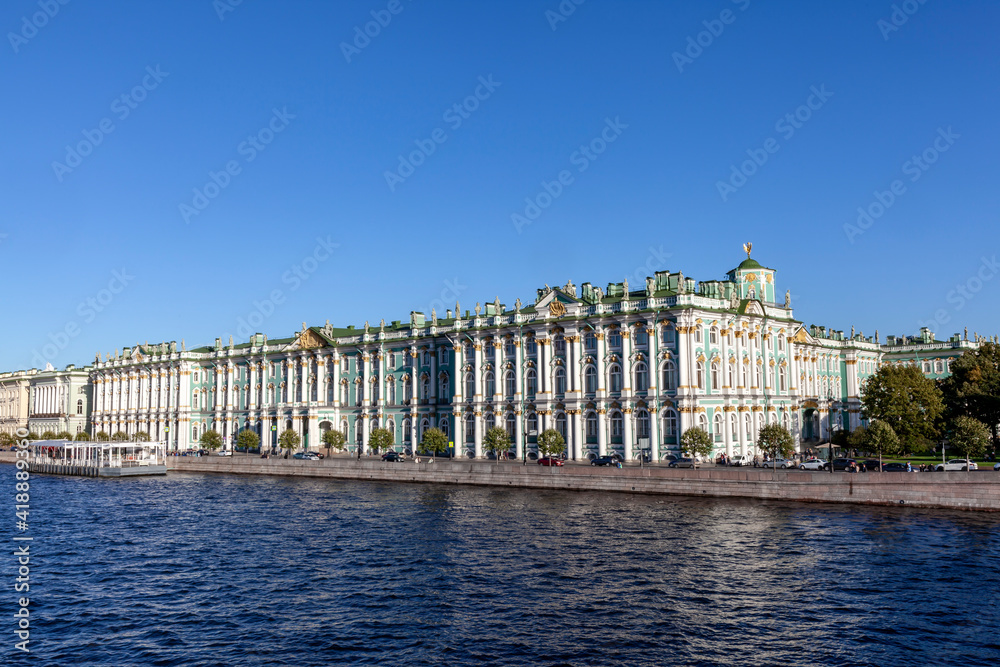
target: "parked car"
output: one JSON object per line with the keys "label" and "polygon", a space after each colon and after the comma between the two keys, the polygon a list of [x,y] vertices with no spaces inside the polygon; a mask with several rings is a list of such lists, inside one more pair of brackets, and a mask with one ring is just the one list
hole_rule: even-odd
{"label": "parked car", "polygon": [[668,465],[669,468],[699,468],[701,464],[694,459],[687,457],[683,457],[679,459],[671,461]]}
{"label": "parked car", "polygon": [[753,462],[751,456],[744,454],[739,454],[731,456],[730,461],[730,466],[751,466]]}
{"label": "parked car", "polygon": [[805,470],[829,470],[829,462],[825,460],[814,457],[812,457],[802,462],[799,466],[800,469]]}
{"label": "parked car", "polygon": [[319,460],[319,456],[314,452],[298,452],[292,455],[294,459],[307,460]]}
{"label": "parked car", "polygon": [[591,461],[591,466],[616,466],[618,461],[617,457],[611,456],[599,456]]}
{"label": "parked car", "polygon": [[230,450],[221,450],[216,454],[219,456],[232,456],[233,452]]}
{"label": "parked car", "polygon": [[833,471],[847,471],[852,465],[860,471],[860,467],[855,459],[847,458],[838,458],[833,460]]}
{"label": "parked car", "polygon": [[860,464],[864,467],[864,471],[870,472],[882,470],[882,464],[876,459],[865,459]]}
{"label": "parked car", "polygon": [[889,462],[882,465],[882,472],[912,472],[916,470],[911,466],[909,471],[907,469],[907,464],[899,462]]}
{"label": "parked car", "polygon": [[776,468],[783,469],[795,467],[795,462],[792,460],[786,459],[782,457],[777,457],[762,464],[762,467],[769,468]]}
{"label": "parked car", "polygon": [[996,471],[1000,471],[1000,462],[999,462],[995,464],[993,470]]}
{"label": "parked car", "polygon": [[563,461],[557,458],[551,457],[543,457],[538,459],[538,465],[554,467],[560,467],[564,465]]}
{"label": "parked car", "polygon": [[935,467],[937,471],[953,471],[978,470],[978,467],[976,463],[965,459],[952,459],[943,464],[939,464]]}
{"label": "parked car", "polygon": [[405,461],[405,457],[398,453],[393,451],[384,453],[381,457],[382,461],[393,462],[401,462]]}

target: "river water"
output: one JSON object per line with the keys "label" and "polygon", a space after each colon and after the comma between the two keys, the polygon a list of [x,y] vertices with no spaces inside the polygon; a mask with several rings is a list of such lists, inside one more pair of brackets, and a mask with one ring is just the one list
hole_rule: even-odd
{"label": "river water", "polygon": [[[623,666],[698,665],[997,665],[1000,654],[1000,516],[946,511],[713,499],[170,473],[166,478],[111,480],[32,476],[30,525],[31,545],[31,655],[14,651],[14,625],[7,614],[3,664],[94,665],[477,665]],[[14,558],[3,558],[4,609],[14,610]],[[2,487],[13,489],[13,466],[1,466]]]}

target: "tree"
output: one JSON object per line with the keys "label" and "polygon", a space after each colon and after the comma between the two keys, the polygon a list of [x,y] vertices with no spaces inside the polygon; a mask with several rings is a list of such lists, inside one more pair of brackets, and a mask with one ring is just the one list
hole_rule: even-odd
{"label": "tree", "polygon": [[34,432],[30,432],[27,436],[29,440],[39,440],[39,436],[38,434]]}
{"label": "tree", "polygon": [[393,432],[385,428],[377,428],[372,430],[369,436],[369,447],[377,453],[382,450],[388,450],[394,446],[394,437]]}
{"label": "tree", "polygon": [[236,443],[237,447],[244,449],[248,454],[252,448],[253,449],[257,448],[260,443],[260,439],[256,432],[248,429],[244,429],[237,434]]}
{"label": "tree", "polygon": [[90,437],[87,431],[84,430],[77,433],[74,439],[77,441],[89,441]]}
{"label": "tree", "polygon": [[882,421],[888,424],[898,436],[904,451],[920,450],[926,440],[937,437],[937,422],[943,411],[942,394],[934,382],[923,375],[919,368],[912,366],[884,365],[863,383],[861,401],[864,414],[871,421]]}
{"label": "tree", "polygon": [[124,432],[119,430],[111,436],[111,440],[117,442],[129,442],[129,436]]}
{"label": "tree", "polygon": [[332,428],[323,433],[322,442],[326,445],[327,453],[329,457],[331,448],[340,451],[344,449],[346,443],[346,439],[343,433],[339,430]]}
{"label": "tree", "polygon": [[491,452],[496,456],[497,460],[501,460],[509,451],[511,446],[510,438],[508,432],[503,428],[499,427],[495,427],[488,430],[484,438],[483,444],[484,448],[487,452]]}
{"label": "tree", "polygon": [[941,383],[947,415],[950,422],[963,415],[971,417],[986,425],[991,432],[992,444],[995,450],[1000,444],[1000,433],[997,428],[1000,423],[1000,344],[983,342],[977,350],[966,350],[962,356],[951,362],[951,375]]}
{"label": "tree", "polygon": [[59,439],[57,435],[54,431],[46,430],[41,435],[40,439],[45,440],[52,440]]}
{"label": "tree", "polygon": [[420,445],[422,451],[429,452],[433,455],[446,451],[448,447],[448,440],[443,431],[437,428],[429,428],[424,431],[423,439]]}
{"label": "tree", "polygon": [[13,445],[17,440],[10,433],[4,432],[0,432],[0,446],[5,447],[9,447]]}
{"label": "tree", "polygon": [[213,451],[220,448],[223,444],[221,435],[213,429],[205,431],[200,437],[199,442],[204,448]]}
{"label": "tree", "polygon": [[869,427],[863,430],[863,435],[861,438],[861,445],[865,451],[872,452],[877,452],[879,456],[879,465],[882,466],[882,458],[884,454],[895,454],[899,453],[901,444],[898,437],[889,424],[881,421],[873,421]]}
{"label": "tree", "polygon": [[96,433],[94,439],[99,442],[105,442],[110,440],[110,437],[108,433],[102,430]]}
{"label": "tree", "polygon": [[278,442],[280,448],[289,451],[296,449],[299,445],[301,441],[300,436],[294,430],[289,428],[284,431],[279,435]]}
{"label": "tree", "polygon": [[786,457],[790,455],[794,452],[794,441],[790,433],[784,427],[777,423],[769,423],[760,429],[758,434],[757,445],[758,449],[769,455],[773,461],[779,457]]}
{"label": "tree", "polygon": [[538,451],[541,456],[546,456],[550,457],[559,455],[563,453],[565,445],[565,441],[562,435],[556,429],[547,429],[538,436],[537,443]]}
{"label": "tree", "polygon": [[981,422],[971,417],[965,416],[958,416],[952,422],[950,442],[952,446],[965,456],[967,464],[970,458],[982,457],[988,449],[991,440],[989,429]]}
{"label": "tree", "polygon": [[62,431],[56,434],[55,439],[66,440],[73,440],[74,438],[70,432],[66,431]]}
{"label": "tree", "polygon": [[681,446],[683,451],[689,452],[692,457],[701,456],[710,456],[714,448],[710,435],[703,429],[699,427],[693,427],[685,431],[681,437]]}
{"label": "tree", "polygon": [[132,437],[132,442],[150,442],[150,436],[148,432],[144,431],[137,431]]}

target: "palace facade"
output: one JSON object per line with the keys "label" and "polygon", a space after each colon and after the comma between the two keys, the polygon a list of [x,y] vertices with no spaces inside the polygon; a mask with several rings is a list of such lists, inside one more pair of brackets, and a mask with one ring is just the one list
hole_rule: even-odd
{"label": "palace facade", "polygon": [[927,329],[917,338],[879,340],[814,326],[806,327],[795,319],[787,291],[783,300],[776,299],[775,271],[750,258],[719,280],[698,282],[679,273],[658,272],[637,289],[624,282],[598,287],[588,283],[538,289],[532,304],[493,302],[462,313],[459,305],[442,315],[411,312],[409,320],[362,328],[304,327],[291,337],[270,340],[258,332],[247,342],[186,349],[183,342],[137,345],[96,360],[88,369],[94,398],[90,417],[95,431],[145,433],[179,451],[195,445],[206,429],[218,430],[230,447],[238,431],[249,428],[261,435],[264,447],[275,447],[280,431],[294,428],[306,448],[320,449],[323,431],[340,428],[352,447],[366,448],[371,430],[382,427],[392,431],[398,449],[413,450],[428,427],[442,428],[460,456],[482,457],[484,434],[495,425],[507,429],[518,457],[533,451],[539,432],[554,427],[566,438],[568,458],[579,459],[618,452],[629,461],[643,454],[656,461],[679,448],[679,434],[696,425],[710,433],[720,453],[753,453],[758,431],[768,422],[787,427],[800,447],[829,439],[836,430],[853,430],[861,424],[860,387],[882,362],[916,364],[932,377],[947,377],[951,360],[979,344],[957,337],[937,342]]}

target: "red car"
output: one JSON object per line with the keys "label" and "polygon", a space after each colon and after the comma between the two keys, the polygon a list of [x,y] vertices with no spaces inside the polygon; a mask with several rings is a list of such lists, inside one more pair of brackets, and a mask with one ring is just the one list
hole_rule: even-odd
{"label": "red car", "polygon": [[538,464],[545,466],[563,466],[564,462],[559,459],[551,457],[545,457],[538,459]]}

